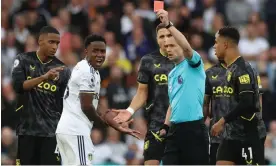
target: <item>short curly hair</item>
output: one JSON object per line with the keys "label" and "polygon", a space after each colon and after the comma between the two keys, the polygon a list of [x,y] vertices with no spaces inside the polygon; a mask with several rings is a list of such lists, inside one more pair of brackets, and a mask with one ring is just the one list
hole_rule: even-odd
{"label": "short curly hair", "polygon": [[85,48],[87,48],[91,42],[97,41],[104,42],[106,45],[106,42],[104,38],[102,36],[93,34],[94,35],[90,35],[85,38],[85,40],[84,44]]}
{"label": "short curly hair", "polygon": [[234,27],[231,27],[227,26],[222,28],[218,31],[218,33],[219,35],[224,37],[231,38],[229,39],[233,40],[234,43],[237,44],[239,43],[240,37],[239,31]]}

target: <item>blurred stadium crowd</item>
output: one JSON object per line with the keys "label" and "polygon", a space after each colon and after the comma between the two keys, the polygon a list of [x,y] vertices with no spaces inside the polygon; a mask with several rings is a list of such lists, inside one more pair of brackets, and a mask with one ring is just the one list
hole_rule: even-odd
{"label": "blurred stadium crowd", "polygon": [[[157,49],[155,27],[159,23],[153,10],[153,0],[1,0],[1,76],[2,80],[1,85],[2,96],[1,105],[1,126],[2,130],[1,149],[2,164],[14,164],[16,156],[16,139],[15,130],[18,117],[14,108],[16,96],[11,86],[11,72],[14,58],[18,53],[37,50],[38,46],[36,40],[37,33],[44,25],[51,25],[57,28],[61,34],[61,42],[56,56],[71,68],[83,58],[83,42],[85,36],[92,33],[96,33],[104,36],[107,42],[107,57],[104,66],[100,71],[102,80],[101,103],[110,108],[127,108],[136,91],[136,78],[140,57]],[[165,0],[165,7],[168,11],[170,19],[178,29],[186,35],[190,41],[192,48],[198,51],[204,60],[206,69],[217,62],[213,50],[214,36],[218,29],[226,25],[238,27],[242,35],[239,45],[241,54],[260,72],[263,89],[263,117],[267,126],[268,133],[265,153],[267,160],[270,164],[276,164],[276,30],[276,0]],[[95,164],[141,164],[143,160],[143,140],[138,140],[125,136],[110,128],[106,129],[96,124],[91,136],[95,147],[96,154],[93,158]],[[143,110],[135,115],[135,120],[133,127],[145,134],[146,130],[146,119]]]}

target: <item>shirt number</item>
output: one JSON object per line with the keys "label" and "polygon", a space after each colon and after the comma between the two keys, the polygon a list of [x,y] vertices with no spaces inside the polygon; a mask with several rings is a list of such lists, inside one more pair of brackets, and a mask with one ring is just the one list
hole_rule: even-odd
{"label": "shirt number", "polygon": [[[242,157],[246,159],[244,160],[248,160],[248,157],[245,151],[245,148],[242,148]],[[252,153],[252,148],[250,147],[248,147],[249,156],[249,160],[251,160],[253,158]]]}

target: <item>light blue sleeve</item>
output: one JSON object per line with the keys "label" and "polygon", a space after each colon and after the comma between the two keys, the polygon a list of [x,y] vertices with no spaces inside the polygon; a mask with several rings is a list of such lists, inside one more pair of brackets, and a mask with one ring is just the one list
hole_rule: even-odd
{"label": "light blue sleeve", "polygon": [[197,67],[201,65],[202,61],[201,63],[201,57],[197,52],[193,50],[193,54],[191,59],[188,59],[188,61],[189,65],[193,67]]}

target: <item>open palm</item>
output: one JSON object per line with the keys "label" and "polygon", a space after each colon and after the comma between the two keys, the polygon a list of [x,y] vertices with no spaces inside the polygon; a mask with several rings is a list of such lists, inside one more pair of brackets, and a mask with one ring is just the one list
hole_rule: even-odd
{"label": "open palm", "polygon": [[122,123],[128,121],[131,117],[132,116],[131,113],[124,109],[120,109],[122,110],[111,110],[118,113],[119,113],[116,117],[115,116],[113,120],[117,122],[118,123]]}
{"label": "open palm", "polygon": [[141,133],[139,131],[135,130],[129,128],[129,126],[133,121],[133,119],[130,120],[121,124],[117,129],[119,131],[123,133],[128,134],[138,139],[141,139],[139,135],[141,135]]}

